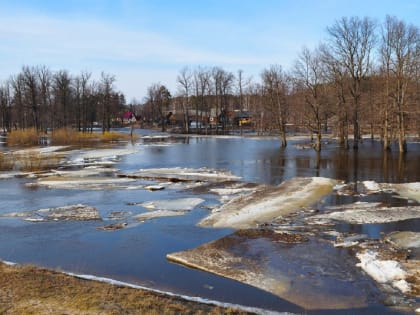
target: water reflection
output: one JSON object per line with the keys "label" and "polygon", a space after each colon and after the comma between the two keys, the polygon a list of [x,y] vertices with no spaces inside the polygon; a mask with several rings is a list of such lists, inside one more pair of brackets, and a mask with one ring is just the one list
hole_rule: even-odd
{"label": "water reflection", "polygon": [[[181,218],[170,218],[148,222],[129,229],[108,233],[97,231],[96,227],[104,223],[46,223],[41,225],[15,220],[0,220],[0,258],[25,263],[31,262],[49,267],[94,274],[135,282],[184,293],[203,296],[220,300],[299,312],[299,308],[257,289],[222,278],[168,263],[165,258],[166,253],[188,249],[222,237],[229,234],[231,230],[203,229],[194,225],[209,212],[200,208]],[[300,141],[290,141],[288,148],[280,148],[279,139],[188,137],[170,137],[163,135],[158,139],[144,139],[135,144],[129,143],[126,147],[138,149],[135,154],[124,156],[115,167],[124,172],[148,168],[177,167],[205,167],[229,170],[246,182],[277,184],[297,176],[322,176],[354,182],[366,180],[374,180],[380,182],[411,182],[420,180],[420,144],[409,144],[408,153],[402,156],[395,152],[384,152],[379,142],[363,141],[358,151],[340,149],[335,142],[327,143],[319,154],[313,150],[300,149],[295,146]],[[137,190],[90,191],[39,188],[29,190],[23,185],[31,179],[0,180],[0,213],[40,209],[68,204],[87,203],[98,208],[103,216],[114,210],[129,210],[136,214],[139,209],[126,204],[157,199],[191,197],[191,192],[171,190],[156,192]],[[419,220],[383,226],[341,225],[339,229],[368,234],[374,238],[385,229],[413,229],[419,226]],[[359,200],[359,197],[330,195],[325,204],[350,203]],[[402,202],[387,194],[365,198],[377,198],[385,203]],[[215,195],[205,195],[207,204],[218,204]],[[208,290],[207,286],[213,286],[215,290]]]}

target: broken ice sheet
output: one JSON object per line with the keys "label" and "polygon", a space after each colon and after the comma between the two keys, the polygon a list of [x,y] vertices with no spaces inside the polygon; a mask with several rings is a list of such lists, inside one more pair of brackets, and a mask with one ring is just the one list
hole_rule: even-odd
{"label": "broken ice sheet", "polygon": [[237,180],[241,178],[237,176],[228,171],[211,169],[209,168],[185,168],[175,167],[173,168],[160,168],[142,169],[135,172],[130,173],[120,176],[124,176],[132,178],[152,179],[159,180],[168,180],[173,182],[182,181],[214,181]]}
{"label": "broken ice sheet", "polygon": [[150,201],[138,204],[138,205],[148,209],[166,210],[171,211],[187,211],[191,210],[195,207],[204,202],[204,199],[198,198],[177,198],[179,199],[158,200]]}
{"label": "broken ice sheet", "polygon": [[140,189],[144,186],[134,186],[133,184],[137,180],[126,178],[104,177],[86,177],[54,176],[39,179],[34,183],[29,183],[28,186],[45,186],[49,188],[64,189],[75,189],[90,190],[113,189]]}
{"label": "broken ice sheet", "polygon": [[181,216],[187,213],[187,211],[164,210],[154,210],[156,211],[152,211],[144,213],[134,216],[134,219],[141,221],[149,220],[157,218],[166,217]]}
{"label": "broken ice sheet", "polygon": [[60,221],[80,221],[101,220],[98,210],[94,207],[86,205],[80,204],[71,205],[51,208],[41,209],[32,211],[16,212],[7,213],[2,215],[2,217],[19,217],[26,221],[33,222]]}
{"label": "broken ice sheet", "polygon": [[[317,223],[326,221],[342,221],[354,224],[364,224],[383,223],[394,222],[411,219],[416,219],[420,218],[420,206],[392,207],[383,207],[378,203],[354,203],[349,205],[341,206],[342,211],[337,211],[317,215],[307,218],[308,223]],[[329,210],[336,209],[340,209],[340,205],[336,207],[328,207]]]}
{"label": "broken ice sheet", "polygon": [[307,241],[288,243],[287,240],[292,239],[289,234],[283,241],[283,234],[279,234],[270,230],[239,230],[233,234],[190,250],[170,254],[166,257],[172,261],[239,281],[262,289],[307,309],[332,309],[364,307],[367,303],[367,297],[375,297],[380,294],[373,281],[365,277],[355,266],[356,260],[346,250],[336,249],[326,241],[311,238]]}
{"label": "broken ice sheet", "polygon": [[302,177],[298,177],[286,181],[278,186],[260,186],[253,192],[244,196],[239,196],[218,208],[214,209],[210,215],[199,222],[199,225],[212,227],[249,228],[255,227],[259,224],[271,221],[281,215],[285,215],[298,210],[303,207],[306,207],[318,201],[332,191],[336,182],[335,180],[319,177],[306,178]]}
{"label": "broken ice sheet", "polygon": [[198,198],[177,198],[179,199],[160,200],[150,201],[142,203],[136,204],[150,210],[153,210],[148,212],[137,215],[134,218],[141,221],[146,220],[163,217],[180,216],[185,214],[203,202],[204,202],[204,199]]}

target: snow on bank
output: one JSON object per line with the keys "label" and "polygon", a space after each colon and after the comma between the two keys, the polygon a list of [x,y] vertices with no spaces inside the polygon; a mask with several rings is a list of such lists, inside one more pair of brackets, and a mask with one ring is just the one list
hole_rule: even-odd
{"label": "snow on bank", "polygon": [[68,148],[68,146],[48,146],[46,147],[37,147],[35,148],[23,149],[11,152],[12,154],[23,155],[40,154],[44,154],[55,153],[60,150],[62,150],[66,148]]}
{"label": "snow on bank", "polygon": [[356,265],[361,268],[370,276],[379,283],[384,284],[389,284],[403,293],[408,293],[410,290],[410,286],[405,280],[406,276],[406,272],[402,269],[400,264],[396,261],[390,260],[379,260],[376,253],[372,251],[368,250],[364,252],[356,254],[357,258],[361,261]]}
{"label": "snow on bank", "polygon": [[327,194],[332,191],[336,181],[331,179],[319,177],[305,178],[294,178],[287,181],[278,186],[262,186],[257,190],[247,195],[235,197],[229,202],[223,205],[219,208],[214,209],[210,215],[198,223],[202,226],[240,228],[250,228],[272,220],[279,216],[284,215],[308,206],[319,200]]}

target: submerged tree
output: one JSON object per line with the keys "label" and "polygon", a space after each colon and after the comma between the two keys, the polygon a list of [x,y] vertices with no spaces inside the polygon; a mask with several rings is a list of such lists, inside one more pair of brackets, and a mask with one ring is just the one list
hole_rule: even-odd
{"label": "submerged tree", "polygon": [[322,123],[325,118],[326,106],[326,74],[320,51],[318,50],[310,51],[306,48],[304,48],[295,64],[294,74],[298,90],[302,91],[305,103],[309,109],[309,118],[306,123],[310,130],[316,134],[315,151],[321,151]]}
{"label": "submerged tree", "polygon": [[344,17],[332,26],[327,28],[329,37],[328,46],[329,48],[330,62],[339,64],[341,69],[344,69],[349,81],[348,87],[352,100],[352,111],[353,133],[354,140],[352,148],[357,149],[360,136],[360,131],[359,116],[362,92],[362,83],[367,77],[372,67],[372,58],[371,54],[375,43],[375,23],[370,19],[366,17],[362,19],[356,17],[346,18]]}
{"label": "submerged tree", "polygon": [[[402,21],[394,17],[387,16],[385,22],[382,40],[382,59],[385,67],[386,83],[386,90],[392,102],[394,110],[397,116],[398,143],[400,152],[406,152],[407,148],[406,143],[406,123],[407,107],[411,93],[414,98],[416,91],[416,80],[418,68],[420,60],[420,38],[419,29],[413,25],[409,25]],[[388,100],[385,104],[388,114],[390,106]]]}
{"label": "submerged tree", "polygon": [[269,69],[265,69],[261,75],[263,83],[263,90],[264,96],[267,101],[267,109],[270,114],[271,115],[276,128],[280,134],[282,148],[287,146],[286,134],[287,112],[287,98],[289,86],[289,79],[280,65],[272,65]]}

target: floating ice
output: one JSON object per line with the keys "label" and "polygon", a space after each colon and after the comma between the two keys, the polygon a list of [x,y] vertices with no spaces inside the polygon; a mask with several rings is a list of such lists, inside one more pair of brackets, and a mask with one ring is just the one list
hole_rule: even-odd
{"label": "floating ice", "polygon": [[194,268],[236,280],[262,289],[307,309],[333,309],[362,307],[366,305],[366,297],[369,291],[374,289],[373,281],[362,281],[363,274],[359,273],[350,258],[349,253],[335,249],[326,241],[312,239],[305,241],[295,242],[295,238],[300,238],[299,234],[277,233],[271,230],[250,229],[246,230],[238,230],[233,234],[189,250],[168,254],[167,259]]}
{"label": "floating ice", "polygon": [[399,248],[407,249],[414,248],[420,248],[420,233],[418,232],[406,231],[396,231],[398,232],[393,232],[389,234],[386,236],[386,240],[390,242]]}
{"label": "floating ice", "polygon": [[155,210],[157,211],[152,211],[144,213],[134,216],[134,219],[140,220],[140,221],[153,219],[157,218],[164,217],[181,216],[188,212],[186,211],[185,211],[165,210]]}
{"label": "floating ice", "polygon": [[30,186],[36,185],[41,186],[45,186],[50,188],[63,189],[75,189],[90,190],[113,189],[127,189],[132,188],[139,189],[144,187],[132,186],[128,184],[135,182],[135,179],[125,178],[99,177],[89,177],[85,178],[81,177],[62,177],[56,176],[52,177],[38,179],[36,183],[29,183]]}
{"label": "floating ice", "polygon": [[228,171],[221,170],[217,170],[206,168],[184,168],[176,167],[174,168],[160,168],[142,169],[138,171],[133,173],[127,174],[125,176],[132,178],[154,179],[165,180],[169,180],[173,182],[180,181],[208,181],[231,180],[237,180],[241,178],[237,176]]}
{"label": "floating ice", "polygon": [[198,223],[202,226],[242,228],[248,228],[257,226],[258,224],[265,223],[274,219],[279,216],[284,215],[310,205],[314,203],[330,192],[331,192],[335,184],[335,180],[317,177],[311,178],[294,178],[285,182],[278,186],[261,186],[255,191],[247,195],[236,197],[219,208],[214,209],[210,215]]}
{"label": "floating ice", "polygon": [[59,221],[80,221],[101,220],[98,210],[94,207],[89,206],[81,204],[77,204],[75,205],[71,205],[59,207],[42,209],[32,211],[16,212],[7,213],[2,215],[4,217],[22,217],[25,221],[34,222]]}
{"label": "floating ice", "polygon": [[377,254],[372,251],[368,250],[364,252],[356,254],[357,258],[361,261],[356,265],[361,268],[376,281],[382,284],[387,283],[400,290],[404,293],[407,293],[410,289],[408,283],[405,281],[406,273],[401,267],[401,266],[397,261],[389,260],[380,260],[377,258]]}
{"label": "floating ice", "polygon": [[148,209],[154,209],[174,211],[187,211],[191,210],[195,207],[204,202],[204,199],[198,198],[177,198],[179,199],[159,200],[151,201],[139,204],[141,206]]}
{"label": "floating ice", "polygon": [[[380,207],[378,203],[355,203],[344,207],[342,207],[346,210],[316,215],[307,219],[308,223],[316,223],[320,220],[344,221],[349,223],[358,224],[365,224],[382,223],[395,222],[410,219],[416,219],[420,218],[420,206],[394,207]],[[327,209],[336,209],[340,207],[331,207]]]}

